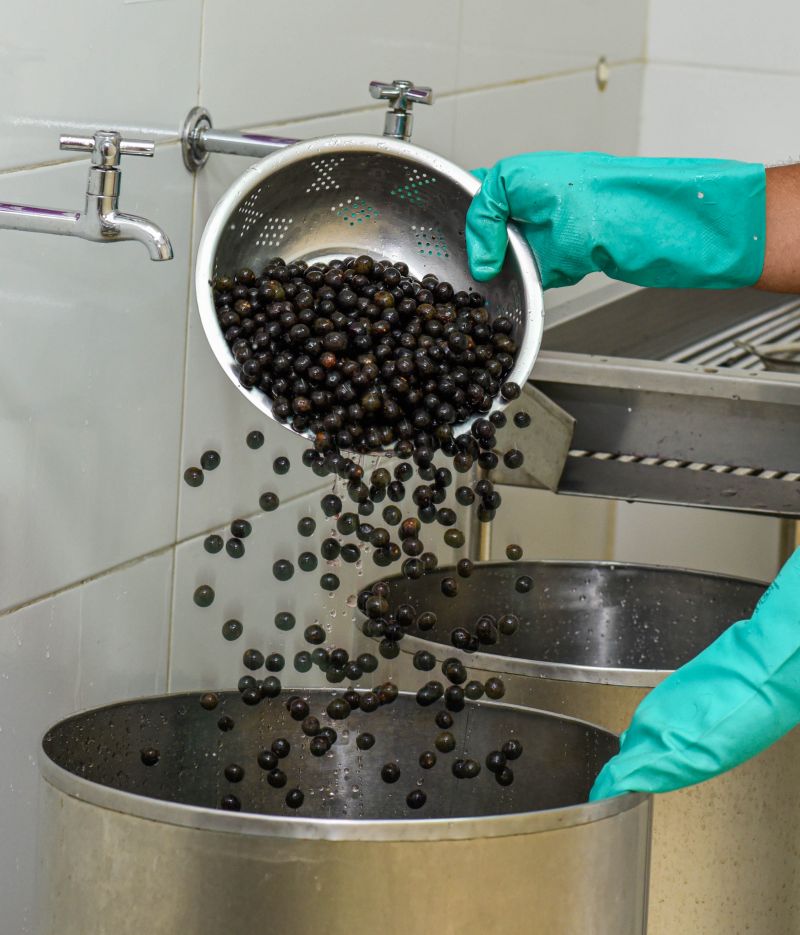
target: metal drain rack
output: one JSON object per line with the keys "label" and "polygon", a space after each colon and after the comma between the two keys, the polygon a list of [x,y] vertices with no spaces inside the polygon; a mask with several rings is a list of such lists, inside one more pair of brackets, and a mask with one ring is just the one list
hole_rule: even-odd
{"label": "metal drain rack", "polygon": [[753,319],[724,330],[718,334],[707,337],[686,348],[671,355],[666,359],[673,362],[706,366],[729,367],[751,370],[763,370],[764,365],[761,359],[740,345],[759,345],[800,341],[800,301],[792,301],[786,306],[781,306],[756,315]]}
{"label": "metal drain rack", "polygon": [[[736,341],[760,344],[800,338],[800,297],[750,291],[638,290],[600,305],[574,312],[548,327],[531,383],[577,420],[571,446],[557,489],[560,493],[683,505],[800,518],[800,375],[766,371],[758,358],[739,347]],[[508,470],[497,478],[502,483],[528,485]],[[536,437],[524,440],[533,451]]]}

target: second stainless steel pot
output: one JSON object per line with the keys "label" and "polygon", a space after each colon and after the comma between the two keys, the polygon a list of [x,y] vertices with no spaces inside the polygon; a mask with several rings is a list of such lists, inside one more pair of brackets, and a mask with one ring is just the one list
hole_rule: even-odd
{"label": "second stainless steel pot", "polygon": [[[579,562],[535,562],[486,565],[476,568],[470,578],[460,580],[458,598],[443,597],[436,574],[415,582],[391,578],[392,604],[405,601],[438,614],[436,630],[424,634],[414,633],[399,644],[405,652],[393,663],[403,684],[411,684],[410,652],[424,647],[441,659],[459,655],[448,642],[451,627],[471,624],[480,613],[516,612],[523,622],[515,635],[480,653],[461,656],[474,678],[501,675],[507,689],[503,700],[584,718],[621,733],[648,690],[711,643],[729,624],[750,615],[765,586],[753,581],[663,567]],[[796,729],[760,756],[709,783],[655,798],[649,935],[744,933],[779,935],[800,931],[800,816],[796,791],[800,785],[800,729]],[[515,579],[523,574],[532,576],[535,588],[525,595],[515,591]]]}

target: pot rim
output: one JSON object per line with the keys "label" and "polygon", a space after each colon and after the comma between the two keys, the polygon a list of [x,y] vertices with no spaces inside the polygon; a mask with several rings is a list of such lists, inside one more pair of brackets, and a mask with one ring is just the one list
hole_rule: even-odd
{"label": "pot rim", "polygon": [[[44,738],[51,728],[43,736],[39,749],[39,766],[42,777],[53,788],[74,799],[132,817],[198,830],[271,838],[275,837],[332,841],[369,841],[380,842],[468,840],[530,834],[569,828],[608,819],[649,803],[651,796],[643,793],[630,793],[601,801],[533,812],[458,818],[357,820],[275,816],[241,812],[234,812],[170,802],[112,788],[78,776],[55,763],[43,748]],[[52,727],[60,726],[90,713],[113,709],[156,698],[197,698],[197,691],[146,696],[86,709],[61,720]],[[612,731],[580,719],[523,706],[481,701],[481,706],[497,707],[528,713],[532,712],[562,721],[573,721],[615,736]],[[399,693],[413,698],[413,693]]]}
{"label": "pot rim", "polygon": [[[481,652],[467,653],[452,646],[413,635],[406,635],[398,645],[402,652],[412,654],[422,649],[432,653],[439,662],[451,657],[460,659],[468,669],[485,671],[501,675],[513,675],[558,681],[608,685],[617,687],[652,688],[668,677],[675,669],[608,667],[553,662]],[[555,567],[575,567],[674,572],[689,576],[730,581],[750,585],[767,586],[768,582],[727,574],[658,564],[583,560],[552,560],[522,562],[483,562],[480,568],[518,567],[524,564]],[[396,580],[401,576],[393,575],[384,580]],[[441,571],[446,572],[449,567],[441,567]]]}

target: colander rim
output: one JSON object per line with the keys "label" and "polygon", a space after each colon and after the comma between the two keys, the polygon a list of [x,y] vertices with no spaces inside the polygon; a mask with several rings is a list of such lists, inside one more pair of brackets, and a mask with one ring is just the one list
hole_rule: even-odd
{"label": "colander rim", "polygon": [[[270,154],[244,171],[227,189],[211,211],[200,240],[195,263],[195,299],[205,335],[212,352],[225,373],[238,390],[264,415],[295,435],[313,441],[311,432],[299,432],[276,418],[272,411],[272,401],[258,389],[250,390],[242,386],[238,378],[236,365],[218,323],[210,284],[214,274],[214,262],[219,242],[234,212],[254,189],[282,170],[320,155],[345,152],[369,152],[390,154],[405,158],[458,184],[471,197],[481,188],[477,178],[445,157],[411,143],[367,134],[337,134],[300,141]],[[517,261],[522,298],[524,326],[514,366],[507,378],[523,387],[528,380],[540,348],[544,327],[544,301],[540,275],[534,255],[524,238],[513,223],[508,223],[509,251]],[[478,417],[504,409],[507,404],[498,394],[489,413],[475,415],[455,426],[458,432],[466,432]],[[392,448],[371,453],[393,456]]]}

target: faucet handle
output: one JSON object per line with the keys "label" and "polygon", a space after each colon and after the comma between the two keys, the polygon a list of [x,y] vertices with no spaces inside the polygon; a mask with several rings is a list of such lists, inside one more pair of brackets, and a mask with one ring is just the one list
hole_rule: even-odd
{"label": "faucet handle", "polygon": [[59,137],[60,149],[64,150],[88,152],[93,153],[93,164],[108,167],[118,167],[122,155],[130,155],[152,157],[155,151],[155,142],[144,140],[125,140],[118,131],[97,131],[92,137],[85,137],[64,135]]}
{"label": "faucet handle", "polygon": [[412,110],[414,103],[431,105],[434,98],[432,87],[416,87],[412,81],[398,78],[392,82],[371,81],[369,87],[370,95],[376,99],[389,101],[389,108],[385,116],[384,135],[407,141],[410,137],[413,119]]}
{"label": "faucet handle", "polygon": [[416,87],[412,81],[401,79],[397,79],[390,83],[378,81],[371,81],[369,87],[372,98],[392,101],[395,107],[406,107],[415,103],[428,104],[433,104],[433,90],[429,87]]}

